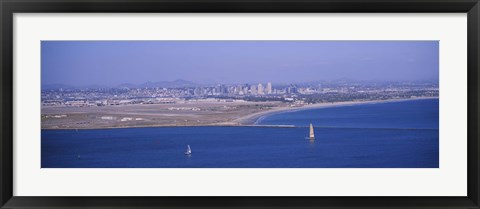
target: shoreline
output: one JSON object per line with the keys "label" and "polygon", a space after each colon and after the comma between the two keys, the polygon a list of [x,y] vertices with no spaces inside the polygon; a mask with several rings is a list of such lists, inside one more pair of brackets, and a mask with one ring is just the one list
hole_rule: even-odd
{"label": "shoreline", "polygon": [[418,98],[398,99],[379,100],[359,101],[338,102],[336,103],[324,103],[307,105],[300,107],[283,107],[272,110],[261,112],[256,113],[238,118],[233,121],[237,122],[242,125],[256,125],[257,121],[262,118],[270,115],[275,114],[286,112],[300,111],[302,110],[315,109],[335,107],[348,106],[358,105],[365,104],[369,104],[384,103],[395,102],[410,101],[426,99],[437,99],[440,97],[416,97]]}
{"label": "shoreline", "polygon": [[41,128],[41,130],[94,130],[111,129],[134,128],[147,128],[170,127],[236,127],[248,126],[263,127],[296,127],[292,125],[258,125],[256,124],[258,120],[264,117],[274,114],[312,109],[327,108],[334,107],[349,106],[367,104],[385,103],[394,102],[410,101],[426,99],[437,99],[440,97],[415,97],[417,98],[394,99],[380,100],[358,101],[353,101],[330,103],[326,103],[312,104],[303,106],[295,107],[281,107],[261,112],[258,112],[235,119],[229,122],[224,122],[215,124],[197,125],[199,126],[191,125],[153,125],[131,126],[104,127],[94,128]]}

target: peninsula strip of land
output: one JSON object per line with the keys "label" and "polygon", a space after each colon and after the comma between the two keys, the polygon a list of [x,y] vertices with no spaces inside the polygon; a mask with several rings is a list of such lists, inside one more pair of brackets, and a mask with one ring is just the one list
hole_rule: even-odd
{"label": "peninsula strip of land", "polygon": [[239,102],[235,101],[231,102],[187,102],[179,104],[141,104],[110,106],[76,107],[42,107],[41,112],[41,125],[42,129],[93,129],[114,128],[137,127],[157,127],[180,126],[237,126],[254,125],[258,118],[266,115],[285,111],[289,111],[312,108],[320,108],[345,105],[351,105],[368,103],[389,102],[418,99],[433,98],[431,97],[417,97],[406,99],[373,100],[365,101],[352,101],[329,103],[323,103],[299,105],[282,102],[251,102],[243,101]]}

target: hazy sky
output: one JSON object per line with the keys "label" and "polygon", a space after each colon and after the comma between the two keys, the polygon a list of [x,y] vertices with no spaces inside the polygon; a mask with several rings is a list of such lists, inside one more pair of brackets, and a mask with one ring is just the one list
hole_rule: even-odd
{"label": "hazy sky", "polygon": [[235,83],[268,82],[283,83],[341,79],[391,81],[414,81],[423,80],[439,82],[439,41],[42,41],[41,55],[42,84],[64,84],[76,86],[101,85],[110,86],[126,83],[140,84],[149,81],[170,81],[181,79],[202,83]]}

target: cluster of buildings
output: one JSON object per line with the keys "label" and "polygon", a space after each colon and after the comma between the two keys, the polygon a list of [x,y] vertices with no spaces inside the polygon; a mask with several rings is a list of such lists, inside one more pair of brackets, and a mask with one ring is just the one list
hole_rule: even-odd
{"label": "cluster of buildings", "polygon": [[200,86],[195,88],[193,91],[193,96],[217,96],[238,95],[248,95],[253,96],[270,95],[290,93],[297,93],[297,89],[296,85],[292,84],[285,88],[280,88],[274,89],[271,82],[264,84],[261,83],[257,84],[228,85],[223,84],[215,86],[208,86],[204,87]]}
{"label": "cluster of buildings", "polygon": [[335,102],[342,101],[369,100],[422,97],[438,97],[438,84],[417,82],[416,83],[396,82],[373,83],[367,82],[339,82],[325,83],[321,84],[318,82],[295,84],[281,84],[273,86],[269,81],[268,83],[248,84],[223,84],[190,86],[170,88],[166,87],[132,88],[123,87],[119,88],[72,89],[51,89],[42,91],[42,106],[72,106],[76,107],[122,105],[139,104],[169,104],[182,103],[187,101],[194,102],[221,102],[244,101],[275,101],[305,103]]}

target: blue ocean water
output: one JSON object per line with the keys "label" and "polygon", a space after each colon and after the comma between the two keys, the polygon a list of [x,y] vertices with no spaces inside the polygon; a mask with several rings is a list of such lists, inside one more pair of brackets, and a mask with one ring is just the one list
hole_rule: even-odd
{"label": "blue ocean water", "polygon": [[[174,127],[88,130],[42,130],[41,157],[42,168],[439,168],[439,132],[438,99],[424,99],[407,101],[357,105],[305,110],[273,114],[260,119],[256,124],[263,125],[295,125],[296,127]],[[304,139],[308,134],[310,123],[314,123],[316,140],[312,141]],[[183,155],[188,143],[192,149],[192,156]]]}

